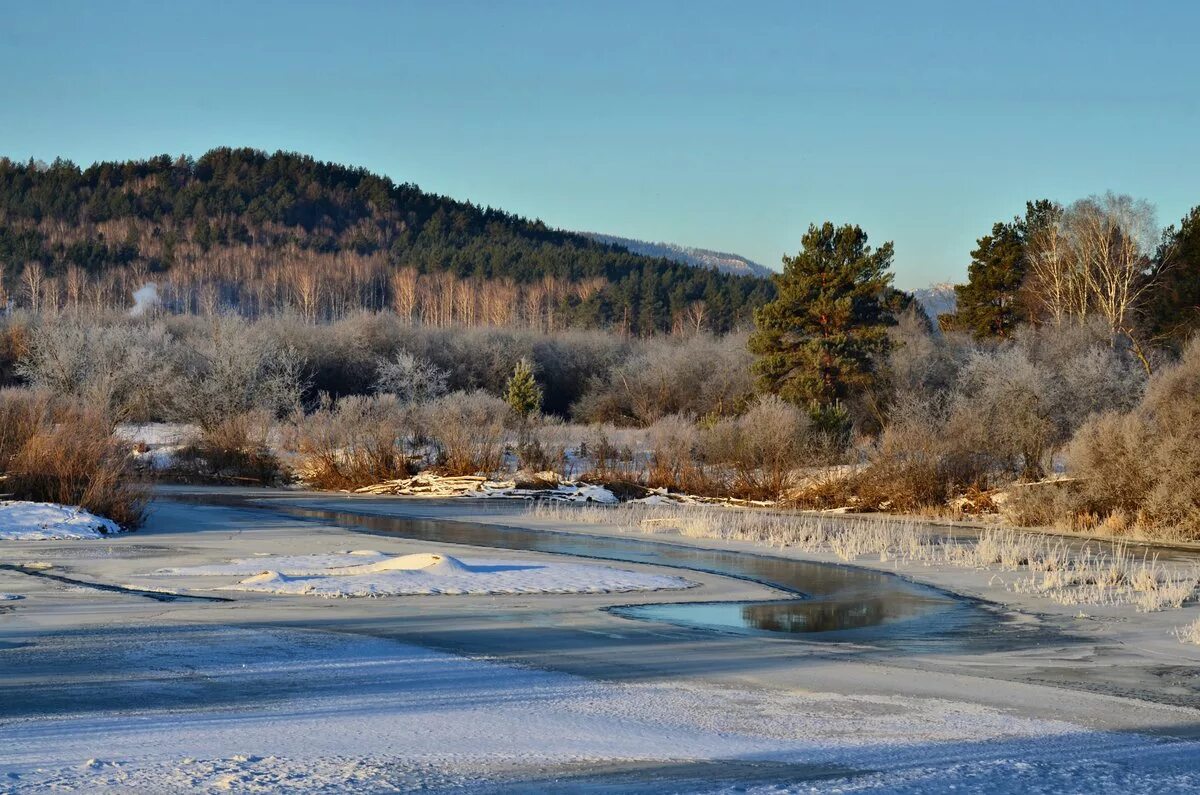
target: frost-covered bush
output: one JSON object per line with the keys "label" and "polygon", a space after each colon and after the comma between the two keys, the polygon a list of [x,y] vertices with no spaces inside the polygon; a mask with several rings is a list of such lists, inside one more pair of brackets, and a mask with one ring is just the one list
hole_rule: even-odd
{"label": "frost-covered bush", "polygon": [[1141,399],[1146,383],[1145,368],[1129,348],[1126,337],[1111,338],[1104,322],[1096,320],[1090,323],[1059,326],[1023,327],[1016,332],[1014,346],[1047,374],[1051,387],[1047,399],[1049,419],[1053,427],[1051,439],[1052,446],[1059,447],[1068,441],[1076,430],[1093,415],[1107,411],[1128,411]]}
{"label": "frost-covered bush", "polygon": [[69,316],[47,317],[29,328],[24,354],[17,365],[17,373],[32,387],[80,400],[96,411],[104,412],[114,423],[130,419],[143,420],[161,419],[172,395],[179,389],[177,369],[178,346],[162,324],[147,325],[142,323],[88,321]]}
{"label": "frost-covered bush", "polygon": [[708,492],[708,485],[697,462],[697,450],[699,436],[694,420],[690,417],[674,414],[659,419],[646,429],[647,444],[650,452],[647,485],[654,488],[666,488],[677,491],[693,493]]}
{"label": "frost-covered bush", "polygon": [[437,465],[448,474],[494,473],[502,467],[506,424],[511,411],[504,401],[481,390],[471,392],[454,392],[423,405],[421,409],[421,420],[425,436],[432,440],[437,450]]}
{"label": "frost-covered bush", "polygon": [[900,395],[929,397],[938,394],[946,394],[953,390],[960,368],[976,344],[968,337],[950,332],[934,333],[925,318],[915,309],[901,314],[896,325],[889,329],[890,346],[886,367],[879,368],[886,374],[886,383]]}
{"label": "frost-covered bush", "polygon": [[309,414],[298,410],[284,430],[283,446],[295,456],[297,472],[306,483],[320,488],[347,489],[407,476],[416,473],[415,460],[407,448],[414,431],[412,409],[390,394],[371,396],[347,396],[335,401],[327,395],[322,397],[317,408]]}
{"label": "frost-covered bush", "polygon": [[194,423],[206,431],[226,423],[230,418],[256,411],[280,417],[299,405],[304,385],[302,360],[294,349],[282,345],[261,328],[234,317],[221,317],[211,320],[207,332],[192,339],[180,359],[182,386],[174,396],[175,413],[181,421]]}
{"label": "frost-covered bush", "polygon": [[414,403],[425,402],[441,396],[446,392],[447,374],[428,361],[421,359],[406,351],[401,350],[389,359],[381,360],[377,366],[377,376],[373,391],[394,396],[400,403]]}
{"label": "frost-covered bush", "polygon": [[552,471],[569,478],[574,474],[567,451],[577,446],[573,441],[573,429],[567,426],[560,418],[542,415],[528,426],[526,443],[517,447],[518,465],[522,470],[529,472]]}
{"label": "frost-covered bush", "polygon": [[1080,479],[1082,508],[1102,515],[1120,512],[1136,517],[1136,522],[1149,531],[1193,539],[1200,536],[1200,338],[1190,342],[1178,364],[1160,371],[1148,383],[1143,401],[1127,414],[1109,412],[1091,419],[1075,436],[1068,451],[1069,472]]}
{"label": "frost-covered bush", "polygon": [[545,411],[565,417],[591,381],[605,378],[609,371],[643,343],[600,331],[568,330],[550,334],[524,329],[484,328],[432,328],[401,322],[393,312],[359,312],[330,324],[314,324],[297,317],[284,316],[261,319],[257,323],[278,346],[294,349],[305,364],[309,379],[309,401],[322,391],[336,397],[349,394],[370,394],[375,387],[380,361],[390,361],[403,354],[426,363],[445,374],[447,389],[455,391],[485,390],[499,394],[518,359],[526,358],[533,362],[545,391]]}
{"label": "frost-covered bush", "polygon": [[695,416],[735,414],[743,409],[755,390],[750,367],[752,360],[743,334],[732,334],[719,338],[701,334],[683,338],[661,338],[647,341],[627,359],[616,365],[604,380],[594,382],[575,408],[576,417],[587,421],[647,425],[672,413]]}
{"label": "frost-covered bush", "polygon": [[732,488],[740,496],[758,499],[774,499],[783,495],[793,483],[796,468],[813,461],[821,447],[819,436],[814,430],[809,415],[775,396],[767,395],[756,398],[743,415],[718,421],[705,431],[703,441],[705,461],[730,469],[733,477]]}
{"label": "frost-covered bush", "polygon": [[893,392],[888,417],[873,459],[895,475],[911,466],[920,481],[932,484],[935,471],[951,491],[971,485],[983,486],[992,478],[1038,479],[1050,465],[1052,456],[1088,418],[1100,412],[1126,409],[1138,401],[1145,382],[1144,370],[1133,354],[1110,339],[1101,324],[1020,329],[1012,341],[978,343],[956,335],[933,335],[918,325],[901,323],[893,332],[895,343],[889,370]]}
{"label": "frost-covered bush", "polygon": [[1054,387],[1051,372],[1029,358],[1025,351],[1017,347],[1006,346],[993,351],[978,351],[969,358],[962,368],[949,408],[946,432],[957,444],[981,457],[987,469],[1034,478],[1040,477],[1042,463],[1053,440],[1052,405]]}
{"label": "frost-covered bush", "polygon": [[1145,382],[1144,370],[1134,354],[1110,338],[1101,324],[1020,329],[1011,341],[978,342],[955,334],[936,335],[922,324],[903,319],[891,332],[894,343],[887,370],[891,389],[882,430],[868,455],[868,466],[844,482],[838,500],[849,494],[859,505],[902,509],[941,504],[956,494],[973,489],[984,489],[1016,479],[1037,480],[1048,470],[1055,456],[1088,419],[1102,412],[1126,409],[1139,401]]}
{"label": "frost-covered bush", "polygon": [[170,402],[172,414],[178,420],[199,427],[199,437],[177,456],[176,473],[185,477],[237,482],[272,483],[283,479],[284,473],[270,443],[275,422],[297,408],[304,390],[302,360],[294,349],[281,345],[272,335],[269,325],[253,324],[235,317],[217,317],[180,326],[179,387],[173,391]]}

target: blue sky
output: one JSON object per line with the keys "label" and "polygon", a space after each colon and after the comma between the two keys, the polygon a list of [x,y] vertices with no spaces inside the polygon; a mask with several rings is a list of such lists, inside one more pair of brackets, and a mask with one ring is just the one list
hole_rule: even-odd
{"label": "blue sky", "polygon": [[1108,189],[1150,199],[1165,226],[1200,201],[1200,63],[1194,54],[1200,3],[887,3],[533,2],[178,2],[0,2],[0,153],[19,159],[65,156],[79,162],[204,151],[219,144],[295,150],[376,170],[437,192],[541,218],[551,225],[728,250],[773,266],[796,249],[808,223],[826,219],[859,223],[875,242],[895,241],[897,282],[903,288],[963,278],[974,239],[1037,196],[1065,201]]}

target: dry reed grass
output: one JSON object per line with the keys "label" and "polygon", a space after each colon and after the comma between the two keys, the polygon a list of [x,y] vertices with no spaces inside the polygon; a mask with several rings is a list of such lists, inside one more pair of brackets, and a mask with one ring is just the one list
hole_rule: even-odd
{"label": "dry reed grass", "polygon": [[687,537],[748,541],[778,548],[791,548],[814,554],[829,553],[849,563],[871,556],[882,562],[912,563],[1018,573],[1024,575],[1006,584],[1011,591],[1045,597],[1064,605],[1101,604],[1127,605],[1144,612],[1178,608],[1193,597],[1200,582],[1200,567],[1169,567],[1147,553],[1137,554],[1126,545],[1083,542],[1005,529],[984,529],[973,540],[937,532],[917,520],[793,513],[708,506],[626,503],[615,507],[536,504],[529,509],[534,516],[567,522],[615,525],[630,532],[673,530]]}

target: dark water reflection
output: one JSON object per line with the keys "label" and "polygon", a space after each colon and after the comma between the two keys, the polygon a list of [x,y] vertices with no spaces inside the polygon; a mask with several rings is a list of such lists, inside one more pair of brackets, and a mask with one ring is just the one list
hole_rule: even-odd
{"label": "dark water reflection", "polygon": [[612,608],[610,612],[629,618],[660,621],[725,631],[749,630],[772,633],[829,633],[875,627],[894,622],[920,618],[931,614],[939,619],[938,623],[944,631],[949,616],[943,614],[957,612],[942,599],[892,593],[884,597],[860,599],[836,599],[829,601],[820,599],[786,600],[763,602],[721,602],[654,604]]}
{"label": "dark water reflection", "polygon": [[[746,602],[684,602],[613,607],[609,612],[624,617],[741,633],[767,633],[779,637],[802,633],[809,639],[843,639],[841,634],[851,632],[861,639],[903,636],[910,640],[965,632],[968,625],[981,626],[989,616],[978,606],[888,574],[846,566],[810,562],[744,552],[708,549],[637,538],[611,537],[452,521],[401,517],[272,503],[271,508],[287,515],[326,522],[373,533],[425,541],[570,555],[619,562],[645,563],[717,574],[754,581],[797,594],[793,599]],[[886,633],[862,633],[872,629],[887,629]]]}

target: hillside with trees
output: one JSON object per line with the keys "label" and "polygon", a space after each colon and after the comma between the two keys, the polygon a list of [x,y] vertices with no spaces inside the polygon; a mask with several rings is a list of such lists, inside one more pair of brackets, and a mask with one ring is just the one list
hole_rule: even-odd
{"label": "hillside with trees", "polygon": [[724,274],[659,257],[648,257],[498,210],[435,195],[372,173],[293,153],[219,148],[198,158],[161,156],[139,161],[103,162],[84,168],[60,159],[49,165],[0,159],[0,263],[3,267],[3,300],[34,309],[87,306],[95,308],[129,307],[132,293],[149,282],[157,285],[153,299],[174,311],[235,311],[248,316],[290,310],[310,320],[334,319],[360,309],[392,309],[426,325],[450,326],[609,327],[642,334],[689,326],[724,332],[750,319],[752,310],[773,295],[769,280]]}
{"label": "hillside with trees", "polygon": [[[13,453],[8,472],[36,471],[66,412],[96,412],[97,442],[89,471],[109,472],[108,432],[122,422],[173,422],[193,429],[172,476],[271,483],[294,477],[331,488],[368,486],[428,468],[453,475],[493,473],[510,466],[636,489],[661,488],[716,499],[764,500],[802,507],[900,511],[999,512],[1011,523],[1184,539],[1200,538],[1200,454],[1195,387],[1200,366],[1200,209],[1162,230],[1149,202],[1107,192],[1066,203],[1036,200],[977,239],[964,284],[953,286],[954,312],[930,312],[893,285],[894,247],[851,223],[814,222],[771,282],[649,257],[509,214],[439,197],[365,172],[290,154],[216,149],[198,160],[164,158],[120,164],[0,164],[0,245],[9,309],[0,316],[0,385],[11,387],[11,427],[41,427],[45,439]],[[69,477],[61,492],[82,505],[90,492]]]}

